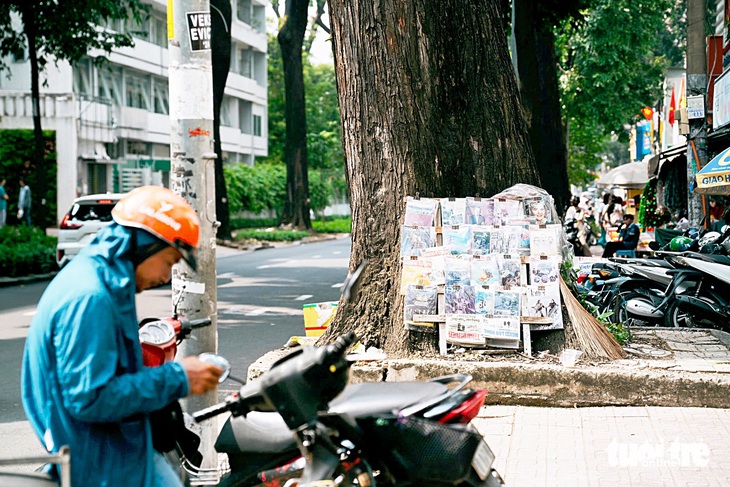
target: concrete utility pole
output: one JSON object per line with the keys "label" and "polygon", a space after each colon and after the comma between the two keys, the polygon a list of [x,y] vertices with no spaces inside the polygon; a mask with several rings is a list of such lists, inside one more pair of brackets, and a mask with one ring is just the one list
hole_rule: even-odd
{"label": "concrete utility pole", "polygon": [[[180,358],[206,352],[217,352],[217,301],[215,239],[217,229],[214,169],[215,155],[213,147],[213,94],[211,48],[211,19],[208,0],[168,0],[169,98],[171,129],[171,189],[186,198],[197,212],[201,222],[201,231],[197,273],[192,271],[186,264],[177,264],[173,270],[173,304],[178,302],[178,314],[193,318],[210,317],[213,322],[211,326],[194,331],[192,339],[185,340],[179,350]],[[201,438],[201,451],[204,457],[202,468],[217,471],[218,462],[213,446],[218,428],[213,420],[202,425]],[[198,410],[217,403],[217,390],[202,396],[196,396],[183,400],[183,408],[187,411]]]}
{"label": "concrete utility pole", "polygon": [[[707,83],[705,35],[705,27],[706,5],[704,0],[687,0],[687,91],[686,96],[703,96],[705,107],[704,113],[707,113]],[[703,201],[701,196],[693,191],[697,171],[707,163],[707,137],[706,118],[690,120],[690,133],[688,137],[687,153],[688,207],[688,214],[691,225],[698,228],[704,215]]]}

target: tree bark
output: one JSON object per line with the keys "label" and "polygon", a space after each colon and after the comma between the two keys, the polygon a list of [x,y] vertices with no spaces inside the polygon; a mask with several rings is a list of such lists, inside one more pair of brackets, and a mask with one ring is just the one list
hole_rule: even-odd
{"label": "tree bark", "polygon": [[447,0],[439,2],[424,0],[384,0],[377,2],[352,2],[344,0],[328,0],[343,133],[343,147],[352,211],[352,247],[350,269],[362,259],[370,260],[360,298],[354,305],[341,303],[336,320],[325,335],[323,341],[348,329],[356,332],[365,344],[380,347],[390,354],[408,354],[414,347],[432,349],[435,345],[435,334],[410,338],[403,326],[403,300],[399,293],[400,274],[399,243],[406,196],[439,197],[490,196],[516,183],[539,185],[503,27],[498,0]]}
{"label": "tree bark", "polygon": [[554,36],[551,23],[539,15],[534,2],[527,0],[516,0],[515,37],[517,49],[520,94],[529,130],[532,149],[535,156],[535,163],[543,183],[543,188],[554,197],[556,209],[560,212],[569,204],[570,194],[567,166],[567,142],[562,122]]}
{"label": "tree bark", "polygon": [[216,217],[220,224],[217,230],[217,237],[223,239],[231,239],[230,218],[226,184],[223,169],[224,164],[221,144],[220,127],[220,112],[230,65],[231,51],[231,34],[230,29],[232,17],[231,5],[229,0],[210,0],[211,14],[211,43],[213,91],[214,125],[214,150],[216,154],[215,171]]}
{"label": "tree bark", "polygon": [[285,21],[278,35],[278,41],[281,49],[285,82],[285,118],[286,122],[285,161],[287,168],[287,197],[281,223],[290,223],[294,228],[311,231],[312,227],[309,210],[309,199],[306,113],[302,58],[304,37],[307,25],[309,0],[287,0],[286,7]]}

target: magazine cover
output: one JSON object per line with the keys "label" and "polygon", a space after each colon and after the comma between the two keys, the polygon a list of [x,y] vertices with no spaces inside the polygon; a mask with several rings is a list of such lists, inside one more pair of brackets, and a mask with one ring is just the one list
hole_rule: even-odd
{"label": "magazine cover", "polygon": [[519,318],[521,309],[521,302],[520,300],[522,293],[521,291],[505,290],[496,290],[494,296],[494,317],[515,317]]}
{"label": "magazine cover", "polygon": [[452,226],[442,226],[443,245],[449,249],[452,254],[468,254],[471,246],[471,237],[470,226],[466,225],[456,225]]}
{"label": "magazine cover", "polygon": [[494,316],[494,308],[495,290],[487,286],[474,286],[475,292],[475,313],[490,316]]}
{"label": "magazine cover", "polygon": [[441,206],[441,226],[456,225],[462,225],[465,223],[466,203],[466,198],[443,198],[440,200]]}
{"label": "magazine cover", "polygon": [[466,218],[465,223],[472,225],[492,225],[493,223],[494,202],[490,199],[485,199],[470,197],[466,197]]}
{"label": "magazine cover", "polygon": [[445,287],[445,314],[475,314],[475,295],[473,286],[469,285],[451,285],[447,284]]}
{"label": "magazine cover", "polygon": [[483,346],[485,342],[483,337],[482,328],[482,317],[475,315],[447,315],[445,324],[446,332],[446,338],[447,342],[456,343],[464,345],[468,345]]}
{"label": "magazine cover", "polygon": [[428,248],[423,250],[419,258],[424,260],[430,263],[431,271],[431,285],[445,285],[445,257],[450,254],[449,250],[445,247],[439,246]]}
{"label": "magazine cover", "polygon": [[508,253],[516,253],[519,255],[530,255],[531,250],[530,243],[530,228],[528,223],[518,223],[516,222],[505,228],[510,228],[511,241],[508,247]]}
{"label": "magazine cover", "polygon": [[419,256],[423,249],[436,246],[436,231],[435,227],[417,227],[402,225],[400,256],[405,257],[414,255]]}
{"label": "magazine cover", "polygon": [[500,278],[499,284],[504,287],[511,287],[520,286],[522,282],[521,269],[521,260],[519,256],[506,254],[497,256],[497,260],[499,268]]}
{"label": "magazine cover", "polygon": [[530,255],[535,256],[539,256],[543,255],[550,256],[558,256],[560,253],[558,232],[562,231],[561,225],[554,225],[540,226],[536,225],[530,226]]}
{"label": "magazine cover", "polygon": [[445,257],[445,268],[444,272],[446,285],[469,285],[471,280],[471,275],[470,256],[465,254],[463,255],[450,255]]}
{"label": "magazine cover", "polygon": [[515,340],[520,340],[520,321],[518,317],[496,317],[494,318],[485,318],[482,328],[482,338],[491,338]]}
{"label": "magazine cover", "polygon": [[412,285],[427,286],[432,285],[431,272],[432,272],[431,261],[423,257],[412,256],[404,258],[401,273],[401,284],[400,293],[405,294],[407,285],[412,284]]}
{"label": "magazine cover", "polygon": [[479,254],[491,254],[490,241],[490,236],[492,231],[492,227],[483,225],[471,225],[471,253],[476,255]]}
{"label": "magazine cover", "polygon": [[406,287],[404,306],[404,323],[406,328],[410,330],[415,329],[423,332],[425,327],[429,331],[435,332],[435,324],[430,322],[418,322],[413,319],[414,315],[437,314],[437,302],[438,294],[436,286],[421,286],[409,284]]}
{"label": "magazine cover", "polygon": [[496,256],[490,255],[477,255],[472,258],[471,265],[471,282],[475,287],[500,285],[500,279],[499,268]]}
{"label": "magazine cover", "polygon": [[439,201],[435,199],[417,199],[409,196],[406,202],[406,206],[404,224],[408,226],[435,226],[435,222],[438,208]]}
{"label": "magazine cover", "polygon": [[507,251],[508,241],[508,236],[506,228],[500,227],[493,227],[490,231],[490,254],[503,254],[510,253]]}
{"label": "magazine cover", "polygon": [[541,330],[558,329],[563,329],[563,322],[561,304],[560,289],[558,285],[550,285],[546,286],[540,285],[530,285],[527,291],[527,316],[535,317],[548,318],[553,320],[552,324],[546,325],[531,325],[531,329]]}
{"label": "magazine cover", "polygon": [[494,225],[500,225],[502,226],[510,224],[511,221],[525,218],[521,207],[521,203],[519,200],[509,199],[494,199]]}
{"label": "magazine cover", "polygon": [[532,223],[539,225],[544,225],[555,222],[552,221],[552,213],[549,205],[552,203],[541,197],[533,197],[531,198],[527,198],[523,200],[524,213],[527,218],[531,220]]}
{"label": "magazine cover", "polygon": [[530,258],[530,284],[537,285],[555,285],[559,284],[559,259],[557,256],[545,257],[547,256],[535,257],[534,256]]}

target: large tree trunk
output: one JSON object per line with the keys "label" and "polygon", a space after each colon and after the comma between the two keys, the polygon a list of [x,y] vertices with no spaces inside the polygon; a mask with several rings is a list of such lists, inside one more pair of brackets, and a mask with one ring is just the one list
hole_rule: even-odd
{"label": "large tree trunk", "polygon": [[230,65],[231,49],[231,34],[230,30],[232,17],[231,5],[229,0],[211,0],[210,4],[211,16],[211,28],[212,34],[211,43],[214,115],[214,150],[217,156],[215,163],[216,218],[221,223],[217,230],[217,238],[231,239],[230,218],[226,184],[223,169],[224,164],[221,144],[220,127],[220,112]]}
{"label": "large tree trunk", "polygon": [[534,2],[530,0],[515,0],[515,40],[517,48],[520,93],[529,129],[531,143],[536,165],[545,189],[554,197],[556,209],[560,212],[569,204],[570,194],[567,166],[567,142],[562,122],[553,26],[547,19],[541,17]]}
{"label": "large tree trunk", "polygon": [[343,131],[343,144],[352,210],[352,236],[351,269],[363,258],[370,260],[360,300],[354,305],[342,305],[324,340],[345,330],[354,330],[366,344],[380,347],[392,354],[406,354],[412,345],[431,349],[436,341],[431,336],[409,339],[402,320],[403,300],[398,292],[400,276],[399,241],[406,196],[441,197],[490,196],[518,182],[539,185],[500,16],[498,0],[481,1],[471,0],[384,0],[377,2],[352,2],[345,0],[329,0],[334,56]]}
{"label": "large tree trunk", "polygon": [[308,166],[306,138],[307,132],[302,57],[304,36],[307,25],[309,0],[287,0],[285,22],[278,34],[278,41],[281,49],[285,82],[285,115],[286,125],[285,158],[287,169],[287,198],[282,219],[282,223],[291,223],[296,229],[312,230],[309,208]]}

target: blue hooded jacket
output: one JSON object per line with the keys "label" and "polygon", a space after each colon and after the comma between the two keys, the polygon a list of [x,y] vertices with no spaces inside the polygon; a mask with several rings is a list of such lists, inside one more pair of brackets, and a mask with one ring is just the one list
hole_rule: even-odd
{"label": "blue hooded jacket", "polygon": [[27,337],[22,367],[22,400],[27,415],[36,433],[49,452],[56,452],[64,445],[70,445],[72,485],[103,487],[154,486],[153,449],[148,414],[188,394],[188,381],[183,367],[176,362],[149,369],[144,366],[139,342],[135,300],[136,285],[133,265],[128,255],[133,230],[113,223],[97,235],[96,239],[65,267],[48,286],[40,301]]}

